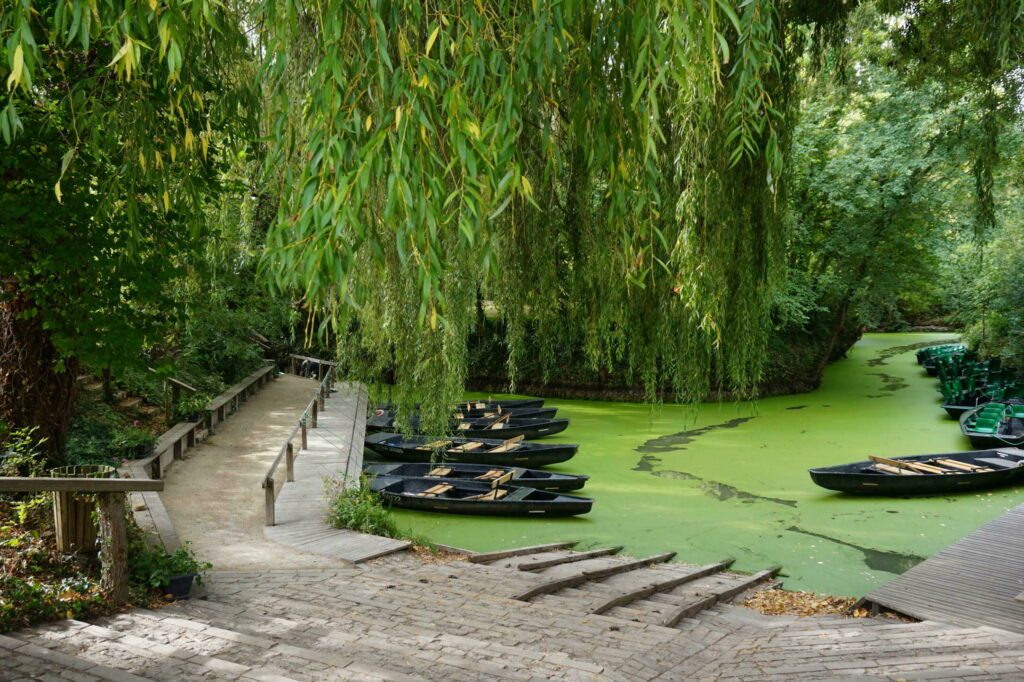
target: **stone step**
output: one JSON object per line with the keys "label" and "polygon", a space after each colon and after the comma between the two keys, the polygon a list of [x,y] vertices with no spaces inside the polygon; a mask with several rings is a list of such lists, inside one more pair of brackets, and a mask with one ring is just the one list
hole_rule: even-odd
{"label": "stone step", "polygon": [[[181,606],[156,612],[138,610],[109,619],[103,624],[117,630],[159,632],[163,641],[169,640],[182,647],[199,651],[213,641],[227,659],[232,657],[231,648],[238,643],[258,647],[267,659],[284,670],[287,675],[301,676],[312,661],[326,665],[333,663],[351,665],[346,658],[369,665],[381,661],[388,661],[389,672],[416,678],[428,667],[432,674],[450,680],[473,680],[498,674],[507,679],[529,679],[533,670],[537,669],[533,660],[514,656],[515,650],[500,661],[486,661],[476,652],[450,656],[447,661],[439,661],[439,647],[433,646],[437,632],[424,630],[418,638],[410,638],[387,627],[355,633],[349,630],[312,625],[307,621],[289,621],[246,611],[243,626],[237,623],[238,618],[225,615],[225,609],[210,608],[209,600],[197,600]],[[253,655],[244,653],[236,660],[243,663]],[[558,674],[560,670],[550,669],[549,674]]]}
{"label": "stone step", "polygon": [[[93,661],[83,657],[53,650],[40,645],[32,640],[0,635],[0,680],[29,679],[67,679],[89,682],[104,680],[111,682],[144,682],[151,679],[128,673],[121,669],[98,664]],[[54,624],[49,624],[39,629],[52,628]]]}
{"label": "stone step", "polygon": [[[76,621],[63,621],[52,628],[15,632],[12,636],[47,650],[50,656],[64,655],[87,660],[97,665],[125,672],[142,679],[165,680],[194,679],[204,677],[226,677],[249,680],[267,679],[268,671],[153,641],[134,633],[120,633],[98,626]],[[355,675],[342,675],[340,679],[355,679]]]}

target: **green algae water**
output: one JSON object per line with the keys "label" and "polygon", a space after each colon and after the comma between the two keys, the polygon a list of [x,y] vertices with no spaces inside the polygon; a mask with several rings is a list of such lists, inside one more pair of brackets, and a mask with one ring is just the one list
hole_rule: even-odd
{"label": "green algae water", "polygon": [[581,547],[623,545],[627,553],[641,557],[675,549],[679,561],[702,564],[734,556],[736,569],[753,572],[779,563],[786,587],[859,597],[1024,500],[1024,487],[928,498],[877,498],[836,494],[813,485],[806,469],[864,459],[870,454],[895,456],[971,449],[955,422],[941,409],[936,379],[927,376],[914,359],[915,348],[951,338],[948,334],[869,334],[826,372],[822,386],[814,392],[744,403],[703,404],[698,408],[667,405],[660,408],[628,403],[547,400],[571,421],[569,429],[549,442],[579,442],[576,458],[551,470],[589,474],[591,479],[581,493],[596,499],[592,513],[571,519],[506,519],[395,511],[400,526],[436,542],[481,551],[563,540],[579,540]]}

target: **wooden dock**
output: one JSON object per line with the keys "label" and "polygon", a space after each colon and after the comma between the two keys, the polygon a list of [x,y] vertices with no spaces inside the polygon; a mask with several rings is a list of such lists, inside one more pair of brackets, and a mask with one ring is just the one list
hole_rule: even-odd
{"label": "wooden dock", "polygon": [[864,601],[923,620],[933,620],[968,626],[991,626],[1018,633],[1024,633],[1024,602],[1017,597],[1024,593],[1024,503],[914,567],[899,577],[867,595]]}
{"label": "wooden dock", "polygon": [[357,486],[362,469],[367,393],[360,384],[338,383],[335,391],[326,401],[325,408],[318,416],[318,426],[308,430],[308,447],[299,451],[294,462],[295,480],[285,483],[275,503],[275,525],[264,527],[265,538],[307,552],[357,563],[409,548],[410,543],[331,527],[326,522],[328,496],[326,489],[331,481]]}

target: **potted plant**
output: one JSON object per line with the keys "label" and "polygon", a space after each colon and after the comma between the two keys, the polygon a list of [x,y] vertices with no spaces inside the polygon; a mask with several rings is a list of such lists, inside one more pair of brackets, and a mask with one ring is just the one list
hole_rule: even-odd
{"label": "potted plant", "polygon": [[151,453],[156,443],[157,439],[154,435],[136,426],[130,426],[118,431],[112,440],[112,445],[124,458],[135,459],[144,457]]}
{"label": "potted plant", "polygon": [[204,394],[195,394],[183,397],[174,405],[172,412],[172,418],[174,422],[199,422],[203,420],[209,400],[208,396]]}
{"label": "potted plant", "polygon": [[143,551],[132,559],[132,571],[136,579],[161,592],[166,597],[174,599],[184,599],[188,597],[194,583],[202,584],[201,572],[212,567],[210,563],[198,561],[188,543],[171,553],[161,548]]}

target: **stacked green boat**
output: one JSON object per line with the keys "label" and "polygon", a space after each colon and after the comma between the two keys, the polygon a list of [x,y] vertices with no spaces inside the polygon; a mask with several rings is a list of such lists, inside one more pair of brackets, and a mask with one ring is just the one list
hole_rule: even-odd
{"label": "stacked green boat", "polygon": [[973,446],[980,448],[1007,446],[1017,447],[1024,444],[1024,402],[1017,400],[1012,401],[993,401],[965,412],[960,419],[960,425],[963,432],[970,440]]}
{"label": "stacked green boat", "polygon": [[999,358],[979,360],[966,354],[956,356],[945,356],[936,362],[939,380],[939,390],[943,397],[943,407],[949,416],[957,419],[965,412],[975,407],[989,402],[1024,397],[1024,386],[1018,379],[1018,374],[1015,369],[1003,367]]}

